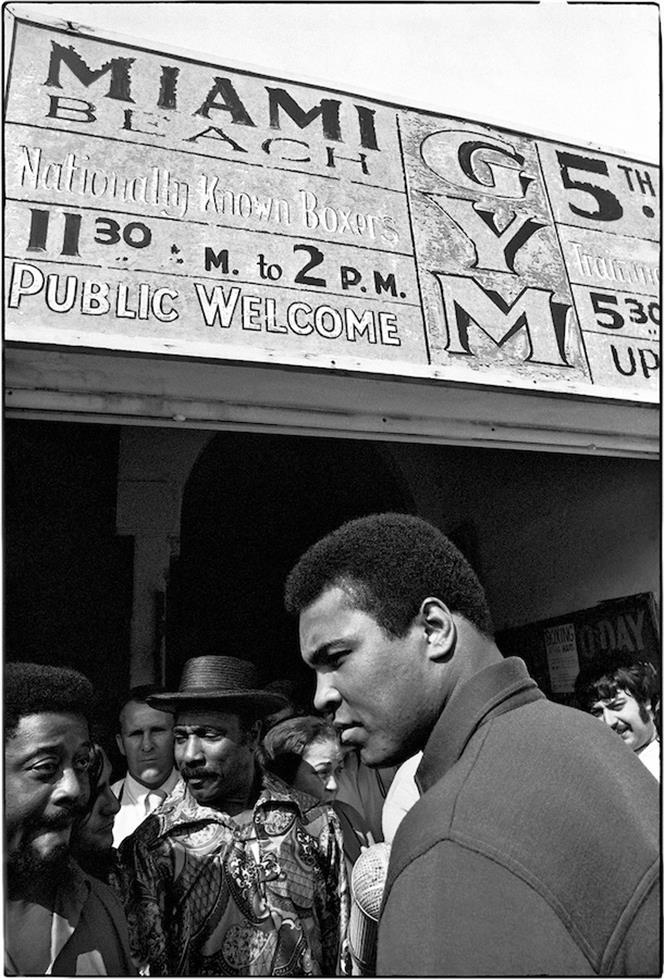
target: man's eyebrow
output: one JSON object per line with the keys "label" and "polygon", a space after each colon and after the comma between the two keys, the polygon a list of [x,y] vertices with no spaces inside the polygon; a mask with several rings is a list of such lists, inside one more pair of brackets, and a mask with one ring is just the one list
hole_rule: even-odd
{"label": "man's eyebrow", "polygon": [[348,640],[341,638],[323,644],[316,648],[307,659],[308,664],[312,667],[324,665],[335,653],[340,651],[348,646]]}
{"label": "man's eyebrow", "polygon": [[222,732],[227,729],[217,724],[197,724],[195,725],[175,725],[173,728],[173,734],[185,734],[190,732],[199,736],[204,733],[209,731]]}
{"label": "man's eyebrow", "polygon": [[616,694],[615,696],[606,698],[601,700],[594,703],[592,709],[600,710],[606,707],[610,708],[617,702],[623,699],[621,694]]}
{"label": "man's eyebrow", "polygon": [[[43,743],[33,748],[29,748],[26,752],[24,758],[28,760],[42,753],[48,753],[61,754],[65,747],[60,743],[56,742],[54,743]],[[89,751],[91,748],[91,741],[85,741],[75,749],[75,753],[84,750]]]}

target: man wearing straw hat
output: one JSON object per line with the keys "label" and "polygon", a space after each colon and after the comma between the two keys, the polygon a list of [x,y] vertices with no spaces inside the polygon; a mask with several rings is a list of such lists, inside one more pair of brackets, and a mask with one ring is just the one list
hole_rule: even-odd
{"label": "man wearing straw hat", "polygon": [[201,656],[186,661],[178,692],[152,695],[147,702],[156,708],[174,713],[175,760],[183,781],[120,847],[121,879],[133,951],[139,965],[151,975],[274,975],[289,976],[335,974],[348,919],[348,891],[340,830],[331,809],[260,770],[255,759],[262,718],[285,704],[281,695],[258,687],[255,667],[249,662],[227,656]]}

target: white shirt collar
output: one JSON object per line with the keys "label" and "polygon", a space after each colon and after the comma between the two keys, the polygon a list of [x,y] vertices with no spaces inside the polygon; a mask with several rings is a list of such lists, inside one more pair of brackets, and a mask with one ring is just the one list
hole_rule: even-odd
{"label": "white shirt collar", "polygon": [[123,779],[116,783],[117,787],[117,795],[122,789],[122,804],[143,803],[146,796],[151,792],[158,791],[167,795],[171,792],[177,783],[179,777],[179,773],[177,769],[173,768],[167,779],[159,786],[148,787],[139,782],[128,772]]}

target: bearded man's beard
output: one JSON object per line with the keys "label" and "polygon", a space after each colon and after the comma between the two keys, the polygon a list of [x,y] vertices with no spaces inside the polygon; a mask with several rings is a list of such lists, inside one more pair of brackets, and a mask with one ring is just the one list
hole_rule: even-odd
{"label": "bearded man's beard", "polygon": [[68,877],[68,868],[70,861],[69,845],[64,843],[43,856],[29,845],[8,855],[6,862],[8,897],[18,897],[27,890],[33,891],[42,889],[46,892],[53,890]]}

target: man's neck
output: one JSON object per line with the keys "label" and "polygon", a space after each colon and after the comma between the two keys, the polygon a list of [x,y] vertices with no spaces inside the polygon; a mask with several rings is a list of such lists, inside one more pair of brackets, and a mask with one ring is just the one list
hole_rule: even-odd
{"label": "man's neck", "polygon": [[256,802],[260,794],[262,782],[262,777],[260,772],[257,768],[254,773],[252,781],[243,795],[229,798],[225,798],[211,805],[211,807],[232,816],[236,816],[242,813],[247,812],[251,813]]}
{"label": "man's neck", "polygon": [[643,744],[639,747],[634,750],[638,754],[646,749],[649,745],[658,740],[658,735],[656,729],[654,729],[651,737]]}
{"label": "man's neck", "polygon": [[172,774],[172,769],[166,776],[160,784],[151,784],[149,785],[144,782],[136,775],[128,771],[127,776],[131,778],[141,789],[147,792],[151,792],[160,790],[164,784],[168,781]]}
{"label": "man's neck", "polygon": [[65,872],[65,867],[61,865],[57,870],[47,869],[33,870],[29,872],[14,872],[9,868],[7,874],[7,896],[9,901],[38,904],[52,912],[55,907],[58,888]]}
{"label": "man's neck", "polygon": [[234,817],[246,812],[251,812],[252,808],[246,800],[224,800],[212,807],[222,812]]}
{"label": "man's neck", "polygon": [[447,687],[441,703],[441,708],[445,707],[456,695],[464,683],[483,670],[504,660],[503,656],[493,640],[481,633],[461,617],[458,626],[459,640],[463,647],[463,655],[457,655],[450,663],[451,668],[448,670]]}

